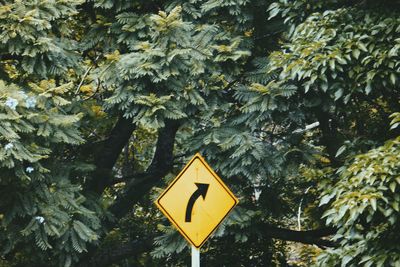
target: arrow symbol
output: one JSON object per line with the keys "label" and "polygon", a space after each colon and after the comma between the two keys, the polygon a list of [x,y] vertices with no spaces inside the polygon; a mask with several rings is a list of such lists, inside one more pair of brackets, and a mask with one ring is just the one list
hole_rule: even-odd
{"label": "arrow symbol", "polygon": [[199,197],[202,196],[204,201],[208,190],[209,184],[197,183],[195,183],[197,187],[197,189],[191,196],[189,200],[187,205],[185,218],[185,222],[191,222],[192,211],[193,209],[194,204]]}

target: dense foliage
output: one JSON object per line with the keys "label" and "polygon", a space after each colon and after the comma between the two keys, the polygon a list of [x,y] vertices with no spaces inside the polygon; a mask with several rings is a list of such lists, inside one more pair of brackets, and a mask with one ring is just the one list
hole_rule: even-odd
{"label": "dense foliage", "polygon": [[[400,5],[399,1],[297,0],[174,0],[168,1],[146,0],[4,1],[0,2],[0,260],[0,266],[183,266],[190,264],[186,242],[156,210],[152,201],[195,152],[200,152],[240,199],[240,204],[202,249],[202,261],[209,266],[399,266],[399,177],[398,170],[400,107]],[[304,244],[295,246],[288,240]]]}

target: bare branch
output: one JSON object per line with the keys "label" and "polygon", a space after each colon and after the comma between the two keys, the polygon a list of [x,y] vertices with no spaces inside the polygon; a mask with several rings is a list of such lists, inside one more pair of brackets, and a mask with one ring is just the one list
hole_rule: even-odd
{"label": "bare branch", "polygon": [[[89,67],[86,71],[82,77],[80,82],[75,92],[75,95],[77,95],[84,82],[84,81],[89,74],[91,70],[92,70],[94,66],[93,65]],[[94,60],[95,63],[99,58],[101,56],[97,56]]]}

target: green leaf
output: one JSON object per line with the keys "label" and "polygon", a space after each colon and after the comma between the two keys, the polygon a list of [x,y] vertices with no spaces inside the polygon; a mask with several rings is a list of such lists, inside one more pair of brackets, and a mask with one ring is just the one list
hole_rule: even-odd
{"label": "green leaf", "polygon": [[376,198],[371,198],[370,201],[372,207],[375,212],[377,209],[377,202]]}
{"label": "green leaf", "polygon": [[371,82],[369,81],[368,81],[365,88],[365,93],[368,95],[372,90]]}
{"label": "green leaf", "polygon": [[392,130],[396,128],[400,125],[400,123],[395,123],[391,125],[390,130]]}
{"label": "green leaf", "polygon": [[328,203],[329,203],[329,201],[336,195],[332,193],[333,194],[325,195],[323,196],[320,201],[319,206],[322,206]]}
{"label": "green leaf", "polygon": [[361,42],[358,42],[358,46],[362,51],[367,52],[368,52],[368,50],[366,46]]}
{"label": "green leaf", "polygon": [[390,190],[393,192],[395,192],[396,188],[396,182],[391,182],[389,186]]}
{"label": "green leaf", "polygon": [[390,80],[393,85],[397,84],[396,83],[396,75],[393,73],[391,73],[390,76]]}
{"label": "green leaf", "polygon": [[344,92],[342,88],[341,88],[335,92],[335,101],[336,101],[340,98],[342,97],[343,93]]}
{"label": "green leaf", "polygon": [[398,212],[400,211],[399,206],[399,202],[393,202],[392,205],[393,209]]}
{"label": "green leaf", "polygon": [[338,157],[345,151],[347,147],[344,145],[342,145],[338,150],[336,153],[335,157]]}
{"label": "green leaf", "polygon": [[353,57],[357,59],[359,58],[360,54],[360,50],[358,49],[353,49],[352,52]]}
{"label": "green leaf", "polygon": [[352,256],[348,255],[347,255],[343,257],[341,263],[341,267],[343,267],[347,266],[347,265],[353,258]]}

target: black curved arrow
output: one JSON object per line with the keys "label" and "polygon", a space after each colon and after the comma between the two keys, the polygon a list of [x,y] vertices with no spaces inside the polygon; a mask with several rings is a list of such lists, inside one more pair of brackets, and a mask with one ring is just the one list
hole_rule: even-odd
{"label": "black curved arrow", "polygon": [[192,211],[195,201],[201,196],[203,197],[203,201],[205,198],[208,190],[209,184],[197,183],[195,183],[197,187],[197,189],[191,196],[189,200],[187,205],[185,218],[185,222],[191,222],[191,219]]}

